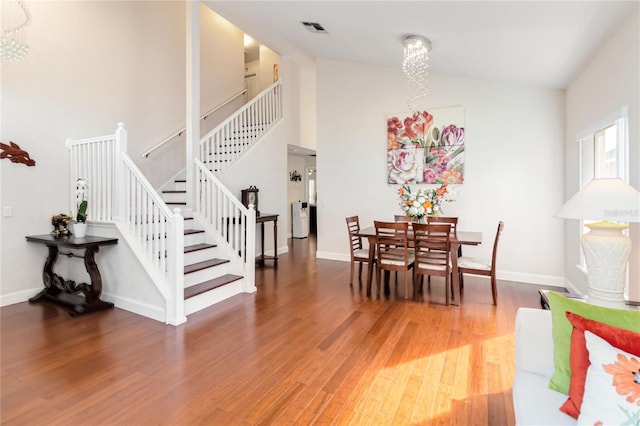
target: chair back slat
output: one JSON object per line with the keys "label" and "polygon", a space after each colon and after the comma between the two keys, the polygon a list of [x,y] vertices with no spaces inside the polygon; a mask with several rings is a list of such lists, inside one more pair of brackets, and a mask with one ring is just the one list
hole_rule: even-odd
{"label": "chair back slat", "polygon": [[381,274],[382,270],[393,271],[404,271],[404,281],[405,297],[409,298],[408,285],[408,275],[407,271],[413,267],[414,261],[413,250],[409,249],[410,242],[408,230],[409,226],[409,222],[392,222],[374,221],[374,225],[376,230],[377,250],[377,269],[376,278],[379,295],[381,286]]}
{"label": "chair back slat", "polygon": [[416,263],[415,267],[419,269],[444,268],[448,270],[450,266],[450,257],[449,253],[450,247],[451,225],[447,224],[421,224],[415,223],[413,225]]}
{"label": "chair back slat", "polygon": [[351,252],[352,256],[354,252],[363,248],[362,242],[362,238],[356,234],[360,231],[359,218],[358,216],[352,216],[346,218],[346,222],[348,230],[350,243]]}
{"label": "chair back slat", "polygon": [[390,222],[374,221],[374,225],[376,229],[376,234],[378,250],[378,263],[396,265],[400,266],[408,264],[409,254],[408,222]]}
{"label": "chair back slat", "polygon": [[436,217],[427,217],[427,224],[449,224],[451,227],[451,234],[457,238],[457,233],[458,217],[449,217],[440,216]]}

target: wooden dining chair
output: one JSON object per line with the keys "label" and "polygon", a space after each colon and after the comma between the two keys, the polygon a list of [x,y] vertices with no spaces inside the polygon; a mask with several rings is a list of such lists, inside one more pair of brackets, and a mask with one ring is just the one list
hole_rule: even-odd
{"label": "wooden dining chair", "polygon": [[414,261],[414,256],[413,251],[409,247],[410,242],[409,238],[407,222],[392,222],[374,221],[377,243],[376,275],[377,291],[379,296],[382,284],[381,279],[382,270],[389,271],[404,271],[404,276],[405,298],[408,298],[408,271],[413,267]]}
{"label": "wooden dining chair", "polygon": [[349,236],[351,265],[350,276],[350,284],[353,283],[355,264],[358,263],[359,267],[359,282],[362,278],[362,265],[369,262],[369,250],[363,247],[362,238],[356,234],[360,231],[359,216],[352,216],[346,218],[347,227]]}
{"label": "wooden dining chair", "polygon": [[450,224],[425,224],[413,223],[413,238],[415,246],[415,260],[413,272],[414,288],[414,296],[418,297],[418,289],[422,291],[422,283],[424,275],[431,276],[441,276],[445,278],[445,302],[448,306],[450,302],[451,286],[451,271],[450,238],[452,233]]}
{"label": "wooden dining chair", "polygon": [[[427,219],[427,224],[450,224],[451,228],[451,234],[457,238],[457,233],[458,217],[446,217],[442,216],[434,217],[429,216]],[[462,255],[462,249],[460,245],[458,248],[458,256],[461,257]]]}
{"label": "wooden dining chair", "polygon": [[496,233],[493,248],[492,257],[490,261],[485,260],[473,257],[467,257],[463,256],[458,259],[458,267],[460,288],[461,292],[464,288],[463,277],[464,273],[475,275],[489,276],[490,278],[493,301],[493,305],[497,305],[496,265],[498,246],[500,236],[504,227],[504,223],[500,220]]}

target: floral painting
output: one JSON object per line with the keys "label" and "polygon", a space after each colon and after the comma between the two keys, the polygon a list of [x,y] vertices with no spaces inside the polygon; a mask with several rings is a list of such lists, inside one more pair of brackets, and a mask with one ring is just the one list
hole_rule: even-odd
{"label": "floral painting", "polygon": [[407,182],[411,184],[464,184],[464,148],[465,136],[463,107],[452,107],[427,111],[417,111],[413,113],[391,115],[387,119],[387,161],[388,183],[395,184],[403,184]]}

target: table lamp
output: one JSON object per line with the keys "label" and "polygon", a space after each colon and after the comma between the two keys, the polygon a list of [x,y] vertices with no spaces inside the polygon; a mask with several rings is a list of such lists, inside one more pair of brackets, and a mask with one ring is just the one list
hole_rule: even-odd
{"label": "table lamp", "polygon": [[561,218],[591,220],[599,220],[599,222],[584,224],[591,230],[582,236],[582,246],[587,267],[588,289],[587,302],[598,305],[619,308],[625,308],[624,290],[628,260],[631,249],[631,240],[621,232],[629,226],[613,222],[640,222],[640,192],[619,178],[602,178],[592,180],[562,206],[555,216]]}

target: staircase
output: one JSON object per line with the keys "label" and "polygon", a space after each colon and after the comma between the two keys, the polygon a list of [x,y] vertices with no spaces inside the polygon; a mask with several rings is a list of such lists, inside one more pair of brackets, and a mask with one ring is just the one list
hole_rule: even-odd
{"label": "staircase", "polygon": [[[114,135],[66,142],[70,152],[70,187],[73,195],[76,179],[88,178],[90,182],[88,198],[92,204],[89,222],[110,222],[116,225],[122,237],[133,250],[165,302],[164,311],[167,324],[178,325],[186,321],[186,316],[240,293],[255,293],[255,210],[242,205],[217,177],[242,156],[247,154],[282,118],[281,84],[279,80],[262,92],[201,139],[199,158],[193,158],[193,189],[197,197],[189,197],[187,191],[186,168],[181,179],[176,179],[163,187],[160,194],[147,180],[127,154],[127,134],[121,122]],[[195,206],[187,204],[188,199],[195,199]]]}
{"label": "staircase", "polygon": [[[229,265],[230,261],[219,257],[217,244],[207,242],[207,235],[204,229],[195,225],[195,219],[191,216],[184,216],[184,312],[186,316],[234,295],[242,292],[242,282],[243,276],[229,273]],[[174,189],[162,191],[162,197],[169,208],[185,208],[187,204],[186,179],[177,179],[173,181]]]}

